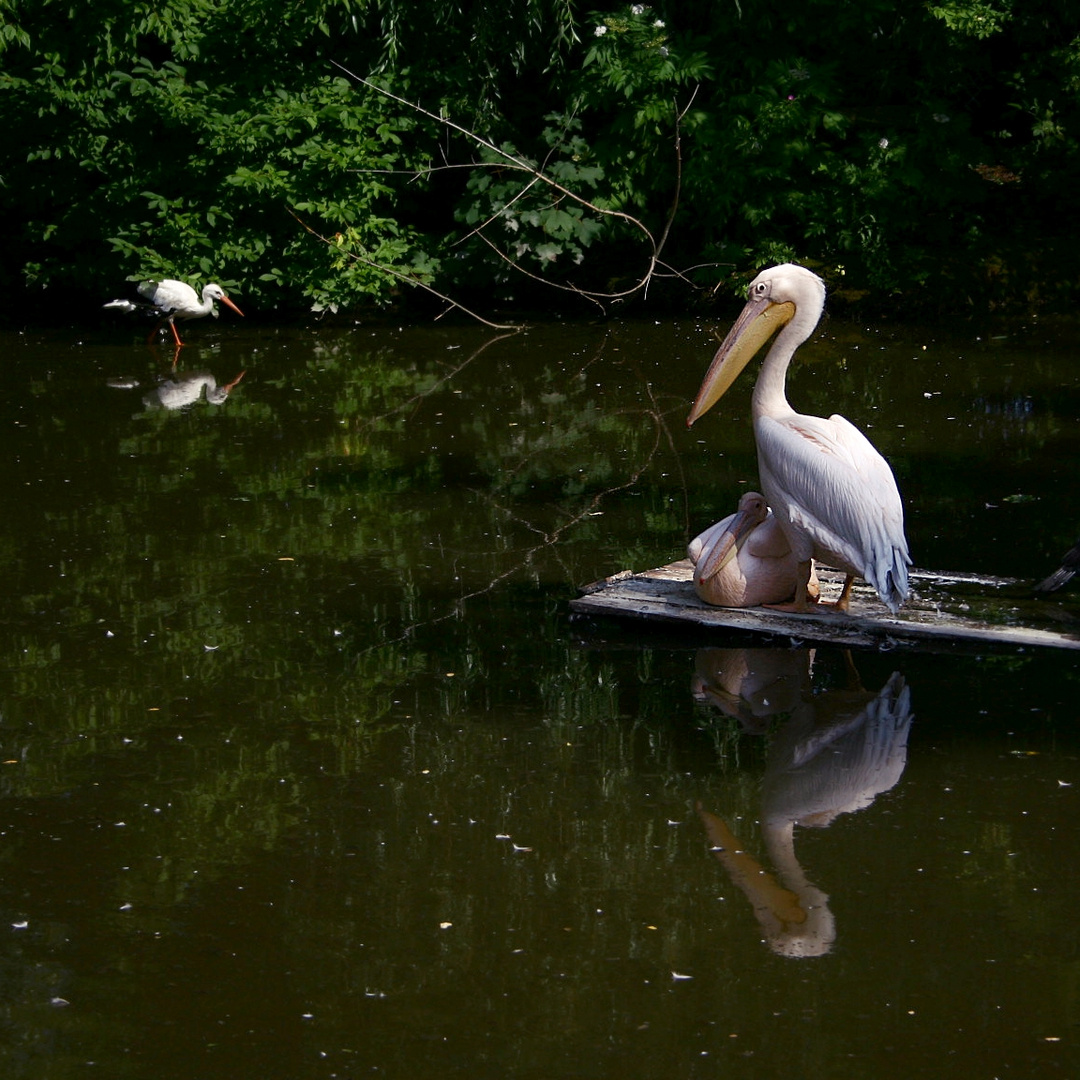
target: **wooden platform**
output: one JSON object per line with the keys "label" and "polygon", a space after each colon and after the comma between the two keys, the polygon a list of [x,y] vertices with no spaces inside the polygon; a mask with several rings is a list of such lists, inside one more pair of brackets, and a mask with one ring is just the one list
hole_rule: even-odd
{"label": "wooden platform", "polygon": [[[898,615],[891,615],[868,585],[857,581],[851,596],[850,611],[846,615],[826,606],[806,614],[784,613],[763,608],[731,609],[710,606],[699,600],[693,588],[691,562],[685,560],[641,573],[623,572],[588,586],[569,604],[574,613],[673,626],[743,632],[803,641],[878,648],[901,646],[944,647],[963,645],[986,648],[1048,648],[1080,650],[1080,621],[1065,610],[1060,601],[1031,600],[1029,589],[1015,580],[968,575],[911,571],[912,596]],[[844,575],[818,565],[823,600],[834,600],[840,593]]]}

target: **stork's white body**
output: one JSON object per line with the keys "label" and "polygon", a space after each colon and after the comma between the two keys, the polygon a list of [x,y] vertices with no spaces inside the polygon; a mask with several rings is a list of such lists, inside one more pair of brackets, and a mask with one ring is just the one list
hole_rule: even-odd
{"label": "stork's white body", "polygon": [[[138,286],[138,293],[148,301],[148,306],[160,317],[148,337],[148,341],[153,339],[162,325],[167,322],[178,348],[183,345],[175,325],[176,320],[187,321],[211,315],[218,316],[214,301],[220,301],[239,315],[244,315],[219,285],[212,283],[205,286],[200,297],[190,285],[176,279],[165,279],[161,281],[146,281]],[[130,301],[116,300],[103,306],[112,310],[137,311],[140,306]]]}

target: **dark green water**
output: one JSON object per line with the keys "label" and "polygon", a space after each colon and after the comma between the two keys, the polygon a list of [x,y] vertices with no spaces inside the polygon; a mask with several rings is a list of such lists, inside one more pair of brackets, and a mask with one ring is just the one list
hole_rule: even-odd
{"label": "dark green water", "polygon": [[[690,433],[684,417],[723,326],[681,322],[541,326],[512,337],[472,328],[265,330],[254,319],[192,326],[180,360],[115,330],[0,337],[0,539],[7,594],[0,630],[0,1067],[5,1078],[659,1077],[1070,1077],[1080,1071],[1080,837],[1080,662],[1067,652],[948,655],[740,649],[745,643],[614,636],[568,617],[574,587],[617,570],[666,563],[756,481],[747,379]],[[802,412],[842,412],[869,432],[900,478],[917,565],[1036,579],[1050,571],[1080,532],[1080,353],[1072,336],[1028,325],[1004,336],[853,327],[835,320],[802,353],[788,390]],[[235,386],[222,405],[166,385],[201,372]],[[1068,625],[1080,616],[1076,590],[1047,605]],[[738,841],[717,854],[718,827]]]}

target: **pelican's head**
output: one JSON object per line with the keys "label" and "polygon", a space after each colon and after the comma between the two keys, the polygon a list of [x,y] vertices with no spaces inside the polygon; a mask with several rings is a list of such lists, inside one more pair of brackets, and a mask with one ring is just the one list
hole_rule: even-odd
{"label": "pelican's head", "polygon": [[749,285],[747,304],[719,348],[704,379],[687,421],[689,427],[726,392],[749,361],[773,334],[798,316],[806,326],[805,339],[816,325],[824,305],[825,286],[819,277],[803,267],[792,264],[782,264],[761,272]]}

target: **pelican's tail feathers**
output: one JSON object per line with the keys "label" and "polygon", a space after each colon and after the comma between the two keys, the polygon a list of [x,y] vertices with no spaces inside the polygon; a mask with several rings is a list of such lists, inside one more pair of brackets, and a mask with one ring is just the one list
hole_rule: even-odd
{"label": "pelican's tail feathers", "polygon": [[870,580],[878,593],[880,598],[893,614],[897,613],[909,596],[909,583],[908,566],[911,561],[906,551],[895,548],[892,551],[891,565],[886,566],[883,573],[880,567],[875,568],[878,572]]}
{"label": "pelican's tail feathers", "polygon": [[1037,593],[1049,593],[1054,592],[1066,585],[1075,575],[1076,569],[1063,566],[1038,584],[1034,586],[1033,591]]}

